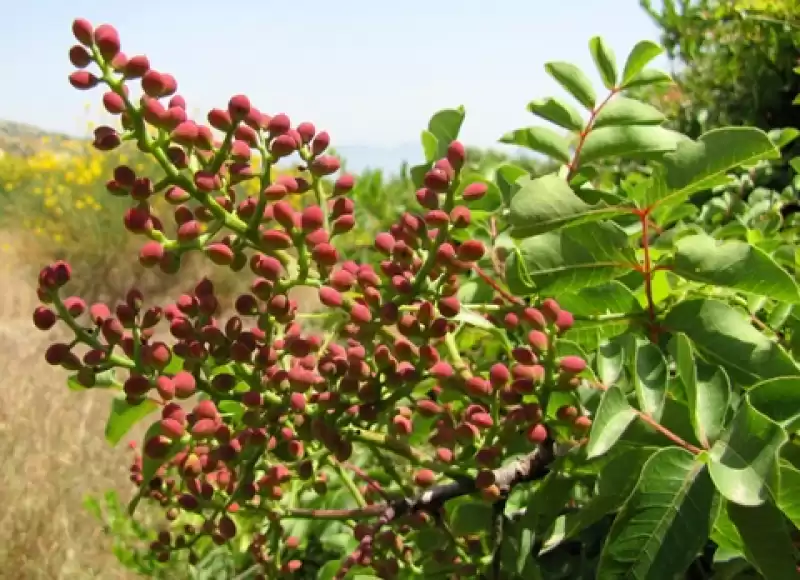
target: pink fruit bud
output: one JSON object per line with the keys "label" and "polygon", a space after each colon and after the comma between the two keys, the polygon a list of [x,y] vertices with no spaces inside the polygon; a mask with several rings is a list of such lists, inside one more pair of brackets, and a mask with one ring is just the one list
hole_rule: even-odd
{"label": "pink fruit bud", "polygon": [[120,39],[117,30],[112,26],[108,24],[102,24],[95,29],[94,34],[94,40],[97,47],[103,57],[107,60],[111,59],[119,53],[120,49]]}
{"label": "pink fruit bud", "polygon": [[76,45],[70,48],[69,55],[70,62],[77,68],[84,68],[92,62],[92,58],[90,54],[83,46]]}
{"label": "pink fruit bud", "polygon": [[580,374],[586,367],[586,361],[578,356],[570,355],[561,358],[559,361],[559,367],[561,371],[571,374]]}
{"label": "pink fruit bud", "polygon": [[318,229],[322,227],[324,223],[324,217],[322,209],[319,206],[313,205],[304,209],[301,215],[301,227],[306,232],[310,232]]}
{"label": "pink fruit bud", "polygon": [[35,309],[33,317],[34,323],[37,328],[41,330],[48,330],[53,327],[56,322],[57,318],[56,314],[50,309],[44,306],[40,306]]}
{"label": "pink fruit bud", "polygon": [[454,228],[465,228],[469,226],[471,222],[471,211],[465,206],[459,205],[454,207],[450,214],[450,220]]}
{"label": "pink fruit bud", "polygon": [[212,262],[218,265],[230,265],[234,259],[234,253],[230,246],[222,243],[212,243],[206,249],[206,254],[208,255]]}
{"label": "pink fruit bud", "polygon": [[494,387],[500,387],[506,384],[511,376],[508,369],[503,363],[495,363],[490,370],[490,381]]}
{"label": "pink fruit bud", "polygon": [[482,258],[485,253],[485,246],[478,240],[470,239],[463,242],[459,247],[457,251],[457,257],[461,260],[467,262],[473,262]]}
{"label": "pink fruit bud", "polygon": [[[426,209],[437,210],[440,206],[438,193],[428,188],[422,188],[416,191],[415,196],[419,204]],[[448,221],[449,223],[449,216]]]}
{"label": "pink fruit bud", "polygon": [[318,156],[322,154],[328,147],[330,143],[330,137],[328,133],[323,131],[316,135],[314,139],[311,144],[311,147],[313,155]]}
{"label": "pink fruit bud", "polygon": [[324,155],[319,157],[318,157],[311,162],[309,169],[313,175],[324,176],[331,175],[340,169],[340,162],[338,158],[328,155]]}
{"label": "pink fruit bud", "polygon": [[410,435],[413,430],[413,426],[411,420],[401,415],[397,415],[392,419],[392,423],[394,428],[395,433],[399,435],[404,436]]}
{"label": "pink fruit bud", "polygon": [[463,199],[466,201],[475,201],[481,199],[488,192],[488,187],[485,183],[481,182],[470,183],[464,190],[463,193]]}
{"label": "pink fruit bud", "polygon": [[430,368],[430,374],[434,377],[438,379],[442,380],[450,378],[454,375],[454,371],[451,365],[444,361],[439,361]]}
{"label": "pink fruit bud", "polygon": [[337,179],[334,184],[334,195],[339,195],[350,192],[353,188],[355,184],[355,179],[353,175],[349,174],[344,174]]}
{"label": "pink fruit bud", "polygon": [[286,133],[291,127],[291,122],[289,118],[286,114],[280,113],[270,119],[267,125],[267,130],[273,135],[278,135]]}
{"label": "pink fruit bud", "polygon": [[528,430],[526,434],[529,441],[536,444],[540,444],[544,442],[547,438],[547,429],[543,424],[539,423],[531,426]]}
{"label": "pink fruit bud", "polygon": [[124,73],[125,77],[129,79],[141,78],[150,68],[149,59],[143,55],[138,55],[130,58],[126,63]]}
{"label": "pink fruit bud", "polygon": [[196,389],[196,382],[194,376],[190,373],[186,371],[180,371],[172,378],[175,385],[175,392],[177,397],[181,399],[185,399],[193,395]]}
{"label": "pink fruit bud", "polygon": [[332,308],[339,307],[343,304],[343,299],[340,293],[333,288],[326,286],[322,286],[319,290],[320,301],[325,305]]}
{"label": "pink fruit bud", "polygon": [[361,324],[369,323],[372,319],[372,315],[368,307],[359,303],[355,303],[352,308],[350,312],[351,318],[354,322]]}
{"label": "pink fruit bud", "polygon": [[433,169],[427,172],[424,177],[424,183],[425,187],[434,192],[438,193],[447,191],[449,184],[449,179],[447,173],[441,169]]}
{"label": "pink fruit bud", "polygon": [[557,313],[555,324],[559,332],[562,333],[566,332],[571,329],[574,323],[574,319],[573,315],[569,312],[565,310],[561,310]]}
{"label": "pink fruit bud", "polygon": [[83,70],[79,70],[70,74],[69,79],[70,84],[75,88],[81,90],[88,90],[95,87],[99,83],[99,79],[95,75],[88,71]]}
{"label": "pink fruit bud", "polygon": [[433,471],[426,468],[418,470],[414,477],[414,480],[417,486],[425,488],[431,487],[435,481],[435,475]]}
{"label": "pink fruit bud", "polygon": [[548,322],[553,323],[557,322],[559,311],[560,313],[561,309],[556,300],[549,298],[543,301],[541,305],[541,311]]}
{"label": "pink fruit bud", "polygon": [[466,385],[466,389],[472,396],[487,396],[491,394],[492,390],[491,384],[484,378],[475,376],[467,380]]}
{"label": "pink fruit bud", "polygon": [[78,18],[73,21],[72,30],[74,36],[83,45],[88,47],[92,45],[93,41],[93,28],[91,24],[88,20],[82,18]]}
{"label": "pink fruit bud", "polygon": [[448,161],[455,170],[458,170],[462,168],[466,159],[466,151],[464,145],[458,141],[452,141],[448,147],[446,156]]}
{"label": "pink fruit bud", "polygon": [[450,318],[458,315],[461,307],[460,302],[456,295],[441,298],[437,304],[440,314],[445,317]]}
{"label": "pink fruit bud", "polygon": [[251,109],[251,104],[248,97],[242,94],[233,96],[229,101],[228,106],[228,111],[232,119],[236,121],[241,121],[248,115]]}

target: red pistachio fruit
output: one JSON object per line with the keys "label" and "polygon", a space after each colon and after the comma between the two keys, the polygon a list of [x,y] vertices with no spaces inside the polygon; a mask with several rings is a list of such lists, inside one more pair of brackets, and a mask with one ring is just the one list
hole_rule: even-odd
{"label": "red pistachio fruit", "polygon": [[561,371],[571,374],[579,374],[585,369],[587,365],[585,360],[578,356],[570,355],[561,358],[559,361],[559,367]]}
{"label": "red pistachio fruit", "polygon": [[433,471],[429,469],[424,468],[421,469],[415,474],[414,479],[415,483],[420,487],[427,488],[433,485],[435,481],[435,475]]}

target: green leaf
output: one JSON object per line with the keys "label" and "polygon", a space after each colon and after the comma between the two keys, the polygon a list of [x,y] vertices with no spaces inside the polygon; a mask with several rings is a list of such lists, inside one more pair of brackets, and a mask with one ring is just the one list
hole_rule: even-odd
{"label": "green leaf", "polygon": [[530,128],[517,129],[502,136],[499,140],[502,143],[520,146],[536,152],[545,154],[564,163],[568,163],[571,159],[570,142],[568,138],[547,127],[528,127]]}
{"label": "green leaf", "polygon": [[627,234],[612,222],[587,223],[557,232],[551,232],[523,240],[516,251],[507,260],[507,283],[511,291],[520,295],[525,295],[537,290],[551,293],[574,292],[582,288],[605,283],[628,272],[629,266],[635,259],[634,251],[628,244]]}
{"label": "green leaf", "polygon": [[717,440],[723,428],[731,396],[731,386],[727,375],[720,367],[706,364],[701,360],[695,359],[691,342],[684,333],[676,333],[673,338],[673,346],[677,372],[685,388],[692,426],[698,441],[706,447]]}
{"label": "green leaf", "polygon": [[492,323],[479,313],[462,307],[459,312],[453,320],[469,325],[488,330],[494,329],[495,327]]}
{"label": "green leaf", "polygon": [[495,182],[500,190],[505,204],[509,205],[516,187],[517,181],[524,176],[530,177],[528,171],[520,166],[510,164],[504,164],[498,167],[495,172]]}
{"label": "green leaf", "polygon": [[793,523],[796,527],[800,528],[800,471],[787,464],[781,464],[779,468],[780,478],[780,486],[777,501],[777,505],[781,510]]}
{"label": "green leaf", "polygon": [[587,459],[601,456],[609,450],[623,434],[628,427],[635,419],[637,415],[635,410],[629,405],[623,392],[616,386],[611,386],[606,391],[601,401],[592,425],[586,450]]}
{"label": "green leaf", "polygon": [[580,153],[579,159],[581,163],[589,163],[611,157],[636,157],[674,152],[680,143],[688,139],[680,133],[658,126],[633,125],[629,126],[611,126],[601,127],[591,131],[586,138]]}
{"label": "green leaf", "polygon": [[439,147],[438,139],[429,131],[423,130],[421,134],[421,141],[426,162],[429,164],[434,162],[437,158]]}
{"label": "green leaf", "polygon": [[727,503],[727,512],[743,541],[744,550],[748,561],[756,567],[763,577],[769,580],[791,580],[797,578],[796,564],[793,555],[793,544],[781,513],[773,503],[765,502],[764,504],[754,507],[743,506],[732,503]]}
{"label": "green leaf", "polygon": [[436,159],[445,157],[448,148],[452,141],[457,139],[465,117],[465,111],[463,106],[453,109],[444,109],[439,111],[433,115],[429,122],[428,131],[437,139],[438,148]]}
{"label": "green leaf", "polygon": [[654,452],[654,448],[640,447],[627,449],[613,456],[603,467],[598,475],[595,492],[587,503],[578,511],[567,515],[565,525],[565,538],[573,537],[583,530],[600,520],[605,515],[619,509],[629,497],[635,488],[644,465]]}
{"label": "green leaf", "polygon": [[623,85],[625,89],[630,89],[643,86],[659,84],[673,84],[674,82],[670,75],[662,71],[655,69],[645,69],[638,73]]}
{"label": "green leaf", "polygon": [[674,152],[665,156],[663,162],[666,168],[666,180],[673,196],[678,192],[683,195],[702,190],[716,183],[718,178],[732,168],[745,164],[750,164],[759,160],[780,158],[780,153],[764,131],[751,127],[726,127],[708,131],[699,137],[697,141],[684,140]]}
{"label": "green leaf", "polygon": [[162,371],[162,373],[171,376],[183,370],[184,366],[184,359],[176,354],[172,353],[168,364]]}
{"label": "green leaf", "polygon": [[483,532],[491,527],[492,517],[492,507],[484,502],[471,500],[458,503],[455,507],[450,518],[450,523],[453,533],[460,536]]}
{"label": "green leaf", "polygon": [[800,136],[800,130],[793,127],[788,127],[784,128],[774,129],[769,132],[768,135],[775,146],[779,148],[783,148]]}
{"label": "green leaf", "polygon": [[575,108],[558,98],[548,97],[549,98],[538,99],[530,102],[527,107],[528,111],[537,116],[570,131],[581,131],[584,125],[584,121],[579,113]]}
{"label": "green leaf", "polygon": [[124,396],[120,396],[115,398],[112,402],[111,411],[106,423],[105,432],[106,440],[115,446],[130,430],[136,423],[160,407],[154,400],[146,399],[139,404],[133,405],[129,404]]}
{"label": "green leaf", "polygon": [[721,549],[726,554],[737,557],[744,557],[744,548],[743,541],[735,526],[728,515],[728,508],[729,502],[721,498],[719,511],[714,524],[711,539],[718,544],[718,549],[715,555],[715,562]]}
{"label": "green leaf", "polygon": [[[513,573],[514,577],[525,578],[535,578],[539,576],[536,563],[532,557],[532,551],[535,541],[535,533],[528,527],[524,526],[520,520],[505,524],[502,544],[500,545],[502,570]],[[427,546],[421,543],[416,544],[420,546]]]}
{"label": "green leaf", "polygon": [[577,316],[607,315],[629,313],[634,314],[643,312],[640,304],[630,289],[618,281],[612,281],[602,285],[582,288],[575,293],[559,295],[559,304],[566,310]]}
{"label": "green leaf", "polygon": [[576,66],[570,63],[564,62],[552,62],[545,65],[545,70],[552,77],[580,103],[588,109],[593,109],[596,102],[596,95],[591,83],[587,76]]}
{"label": "green leaf", "polygon": [[667,119],[662,112],[650,105],[638,100],[621,96],[618,96],[601,108],[594,120],[593,127],[598,128],[608,126],[653,125],[659,125]]}
{"label": "green leaf", "polygon": [[603,344],[599,347],[596,359],[597,373],[599,379],[602,384],[609,386],[617,383],[620,378],[623,374],[626,360],[628,360],[627,351],[631,342],[629,335],[615,338]]}
{"label": "green leaf", "polygon": [[606,88],[610,89],[614,89],[616,85],[618,72],[617,71],[616,59],[612,49],[601,37],[596,36],[590,39],[589,46],[592,57],[600,75]]}
{"label": "green leaf", "polygon": [[648,342],[638,346],[634,353],[634,386],[640,409],[659,422],[664,409],[666,395],[668,374],[666,361],[657,345]]}
{"label": "green leaf", "polygon": [[637,43],[630,52],[626,60],[623,71],[621,86],[628,89],[628,83],[643,70],[646,65],[659,55],[663,53],[663,48],[654,42],[648,40],[644,40]]}
{"label": "green leaf", "polygon": [[779,426],[764,415],[755,410],[748,402],[743,402],[740,406],[729,428],[715,444],[709,453],[711,459],[710,474],[717,488],[724,497],[732,502],[746,506],[759,506],[770,497],[778,497],[778,480],[777,457],[779,449],[787,441],[787,435]]}
{"label": "green leaf", "polygon": [[782,268],[765,252],[745,242],[735,240],[719,241],[705,234],[682,237],[675,245],[676,249],[672,266],[672,271],[686,279],[707,284],[732,288],[782,301],[794,303],[800,302],[800,289],[790,274]]}
{"label": "green leaf", "polygon": [[605,204],[589,205],[576,194],[565,180],[554,174],[548,174],[534,179],[522,178],[517,181],[519,188],[511,200],[508,219],[511,226],[511,236],[517,238],[524,238],[547,232],[557,228],[606,219],[625,213],[624,209],[610,207]]}
{"label": "green leaf", "polygon": [[673,580],[684,573],[708,539],[714,514],[714,489],[706,466],[685,449],[670,447],[655,452],[645,464],[636,489],[613,523],[601,555],[597,578],[605,580],[634,578],[652,580]]}
{"label": "green leaf", "polygon": [[723,302],[712,299],[697,298],[682,301],[670,310],[664,320],[664,326],[672,332],[683,332],[690,338],[698,351],[712,362],[722,365],[733,379],[745,385],[750,385],[760,380],[782,376],[799,376],[800,371],[786,352],[778,345],[754,328],[743,313]]}
{"label": "green leaf", "polygon": [[753,386],[746,394],[747,399],[754,409],[763,414],[786,430],[793,431],[798,428],[800,419],[800,377],[778,377],[761,382]]}
{"label": "green leaf", "polygon": [[123,386],[116,380],[116,373],[115,369],[110,369],[95,374],[95,384],[91,387],[86,387],[78,381],[78,373],[68,376],[67,383],[69,389],[81,391],[88,388],[97,389],[103,388],[112,389],[119,389]]}

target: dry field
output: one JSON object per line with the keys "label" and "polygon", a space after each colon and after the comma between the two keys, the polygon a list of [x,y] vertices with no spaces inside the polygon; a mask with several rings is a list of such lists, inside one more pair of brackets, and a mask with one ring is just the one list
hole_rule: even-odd
{"label": "dry field", "polygon": [[[58,327],[47,333],[37,331],[32,325],[31,314],[36,305],[35,283],[38,267],[46,262],[27,255],[22,266],[12,258],[13,253],[4,252],[0,257],[0,386],[0,456],[3,462],[0,471],[0,580],[73,580],[95,578],[106,580],[135,577],[114,558],[110,539],[103,534],[100,523],[84,508],[85,494],[99,494],[115,488],[125,502],[133,490],[127,478],[131,453],[125,442],[140,437],[145,427],[133,432],[114,449],[104,440],[104,427],[112,393],[99,391],[81,392],[67,390],[65,371],[48,366],[42,358],[47,345],[58,338],[69,339]],[[315,292],[298,288],[295,296],[302,310],[313,309],[317,304]],[[199,279],[199,274],[187,272],[182,278],[191,282]],[[75,272],[75,278],[86,277],[87,272]]]}
{"label": "dry field", "polygon": [[102,578],[109,579],[132,577],[116,561],[110,549],[110,542],[103,534],[99,524],[83,507],[84,495],[116,488],[126,497],[130,490],[125,469],[131,453],[123,443],[114,450],[102,437],[110,393],[80,393],[67,390],[64,371],[47,366],[42,355],[48,343],[58,336],[58,331],[43,334],[32,327],[30,315],[35,305],[35,270],[27,271],[4,256],[0,270],[0,454],[3,463],[0,472],[0,578],[17,580]]}

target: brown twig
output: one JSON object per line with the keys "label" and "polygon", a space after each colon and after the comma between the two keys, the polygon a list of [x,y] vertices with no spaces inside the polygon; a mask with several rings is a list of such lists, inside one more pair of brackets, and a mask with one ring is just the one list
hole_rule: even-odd
{"label": "brown twig", "polygon": [[497,284],[498,283],[494,280],[476,264],[474,264],[472,270],[508,302],[521,306],[525,306],[524,301],[512,295]]}
{"label": "brown twig", "polygon": [[[687,450],[696,455],[700,454],[703,450],[688,442],[659,423],[650,415],[638,409],[633,409],[639,418],[677,445]],[[591,382],[590,384],[599,390],[606,391],[608,387],[599,382]]]}
{"label": "brown twig", "polygon": [[[372,541],[381,528],[394,520],[411,513],[420,512],[433,513],[449,500],[474,493],[478,491],[475,480],[470,477],[464,477],[452,482],[432,487],[413,498],[402,497],[385,504],[377,504],[351,512],[361,518],[367,509],[370,516],[381,514],[378,519],[367,534],[363,536],[356,548],[343,563],[335,578],[340,579],[345,577],[349,569],[371,553]],[[541,479],[549,472],[549,466],[555,459],[554,441],[549,438],[531,453],[505,466],[493,470],[495,483],[505,495],[518,484]]]}
{"label": "brown twig", "polygon": [[383,488],[380,483],[371,477],[361,468],[349,462],[344,462],[340,465],[349,469],[366,482],[368,486],[372,489],[387,501],[390,501],[390,497]]}

